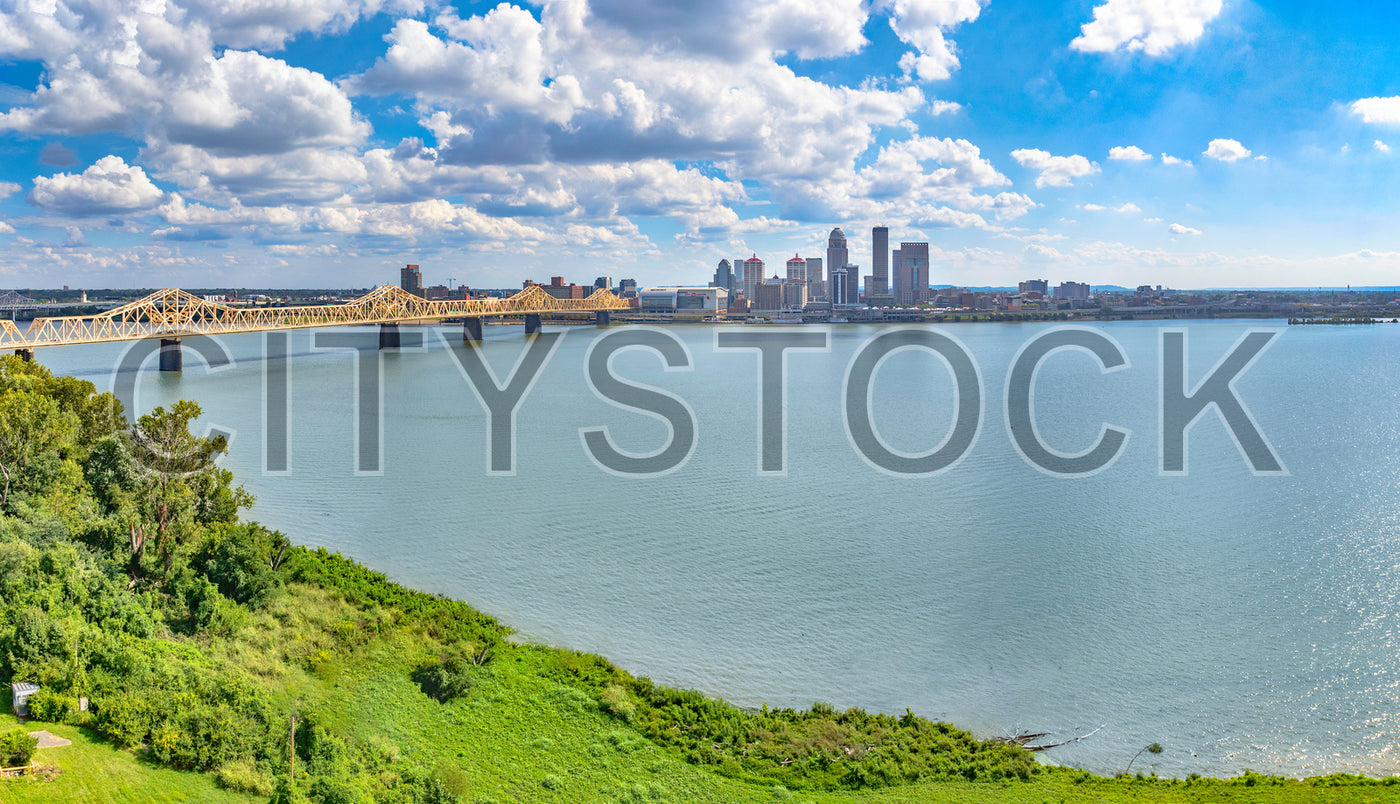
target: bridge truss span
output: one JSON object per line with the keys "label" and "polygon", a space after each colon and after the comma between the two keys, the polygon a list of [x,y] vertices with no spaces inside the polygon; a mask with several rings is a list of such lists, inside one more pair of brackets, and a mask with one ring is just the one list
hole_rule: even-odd
{"label": "bridge truss span", "polygon": [[180,289],[164,289],[127,304],[89,316],[37,318],[23,331],[13,321],[0,321],[0,348],[22,350],[50,346],[203,335],[211,335],[364,324],[390,324],[439,321],[449,319],[578,312],[609,312],[629,309],[630,305],[604,288],[583,299],[558,299],[534,285],[506,298],[429,301],[394,286],[385,285],[343,304],[278,307],[243,307],[208,301]]}

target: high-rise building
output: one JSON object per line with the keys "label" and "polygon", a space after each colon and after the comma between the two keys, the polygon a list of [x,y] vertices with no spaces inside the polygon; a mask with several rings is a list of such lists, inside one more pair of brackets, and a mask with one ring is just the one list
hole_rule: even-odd
{"label": "high-rise building", "polygon": [[801,311],[807,303],[807,283],[803,280],[796,281],[784,281],[782,290],[783,304],[784,309]]}
{"label": "high-rise building", "polygon": [[407,264],[401,271],[401,280],[400,287],[404,290],[410,293],[421,297],[424,293],[419,266],[416,264]]}
{"label": "high-rise building", "polygon": [[1080,283],[1069,281],[1062,283],[1055,287],[1054,292],[1055,299],[1076,300],[1088,300],[1090,293],[1090,285],[1086,283]]}
{"label": "high-rise building", "polygon": [[763,283],[764,262],[755,255],[744,261],[744,275],[743,279],[745,296],[751,300],[756,298],[755,293],[758,286]]}
{"label": "high-rise building", "polygon": [[849,286],[847,279],[847,269],[843,266],[831,272],[829,281],[830,299],[832,305],[848,305],[847,291]]}
{"label": "high-rise building", "polygon": [[888,228],[884,226],[877,226],[872,229],[872,274],[866,288],[866,293],[869,298],[883,297],[887,295],[889,290],[888,267],[889,250],[888,239]]}
{"label": "high-rise building", "polygon": [[805,283],[807,276],[807,261],[796,255],[787,261],[786,266],[786,280],[790,282],[800,282]]}
{"label": "high-rise building", "polygon": [[1018,286],[1019,292],[1023,294],[1028,293],[1039,293],[1043,296],[1048,295],[1049,291],[1048,280],[1042,279],[1033,279],[1020,282]]}
{"label": "high-rise building", "polygon": [[929,285],[929,250],[927,242],[902,242],[899,249],[902,270],[909,283],[907,291],[910,300],[905,303],[918,304],[931,300],[931,291]]}
{"label": "high-rise building", "polygon": [[909,282],[908,277],[903,268],[902,255],[900,249],[894,249],[891,256],[891,268],[892,286],[891,290],[896,304],[906,305],[910,303],[908,299]]}
{"label": "high-rise building", "polygon": [[638,294],[638,284],[635,279],[627,278],[620,280],[618,287],[618,296],[621,298],[635,298]]}
{"label": "high-rise building", "polygon": [[[850,263],[846,237],[839,227],[833,229],[829,235],[827,253],[827,266],[832,278],[833,286],[830,290],[831,300],[836,303],[835,274],[838,269],[845,269]],[[845,283],[845,288],[842,294],[843,298],[851,301],[840,302],[853,304],[858,297],[858,286],[859,280],[858,271],[845,271],[843,275]]]}
{"label": "high-rise building", "polygon": [[775,275],[772,277],[764,280],[755,286],[754,305],[755,309],[767,311],[777,311],[783,309],[783,294],[784,282],[781,277]]}
{"label": "high-rise building", "polygon": [[611,276],[601,276],[596,278],[593,287],[596,289],[606,289],[610,290],[613,286],[613,280]]}
{"label": "high-rise building", "polygon": [[726,259],[721,259],[716,270],[712,281],[710,287],[722,288],[732,291],[734,284],[734,276],[730,262]]}
{"label": "high-rise building", "polygon": [[821,300],[826,298],[825,282],[823,280],[823,271],[822,258],[818,257],[806,257],[808,292],[809,299]]}

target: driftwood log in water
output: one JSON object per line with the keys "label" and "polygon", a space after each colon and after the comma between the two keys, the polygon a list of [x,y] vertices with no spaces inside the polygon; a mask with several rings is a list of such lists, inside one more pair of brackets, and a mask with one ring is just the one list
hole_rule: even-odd
{"label": "driftwood log in water", "polygon": [[1054,733],[1048,732],[1038,732],[1019,731],[1010,736],[993,738],[999,742],[1018,745],[1031,751],[1041,751],[1077,742],[1086,739],[1104,727],[1103,724],[1089,733],[1058,742],[1046,743],[1041,741],[1049,737]]}

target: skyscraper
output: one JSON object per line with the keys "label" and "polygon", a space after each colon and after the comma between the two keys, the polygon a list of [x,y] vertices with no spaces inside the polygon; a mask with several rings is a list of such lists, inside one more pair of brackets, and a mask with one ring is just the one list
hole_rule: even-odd
{"label": "skyscraper", "polygon": [[843,271],[849,263],[849,254],[846,237],[839,227],[833,229],[829,236],[827,252],[827,266],[831,277],[832,285],[830,292],[830,296],[833,303],[837,303],[837,292],[834,286],[836,272],[842,269],[845,287],[842,293],[842,298],[849,301],[838,302],[843,304],[854,303],[858,296],[858,289],[859,277],[857,271]]}
{"label": "skyscraper", "polygon": [[847,270],[844,266],[840,268],[832,271],[830,275],[830,300],[833,305],[844,305],[848,304],[847,292],[849,285],[847,278]]}
{"label": "skyscraper", "polygon": [[763,283],[764,262],[755,255],[743,262],[744,267],[743,284],[745,297],[751,301],[756,299],[756,288]]}
{"label": "skyscraper", "polygon": [[813,300],[823,300],[827,298],[823,276],[822,258],[816,257],[806,258],[807,271],[808,293],[809,298]]}
{"label": "skyscraper", "polygon": [[796,255],[787,261],[786,266],[786,280],[790,282],[805,282],[807,278],[807,261]]}
{"label": "skyscraper", "polygon": [[871,298],[887,296],[889,288],[888,260],[889,256],[888,228],[884,226],[877,226],[872,229],[872,271],[871,280],[866,290],[867,297]]}
{"label": "skyscraper", "polygon": [[401,288],[410,293],[422,297],[424,293],[419,266],[415,264],[407,264],[401,271]]}
{"label": "skyscraper", "polygon": [[730,262],[726,259],[721,259],[715,272],[711,286],[732,291],[734,286],[734,276]]}
{"label": "skyscraper", "polygon": [[931,297],[929,282],[929,250],[927,242],[902,242],[900,248],[901,270],[907,277],[909,284],[907,289],[910,299],[907,303],[917,304],[928,301]]}
{"label": "skyscraper", "polygon": [[910,303],[908,296],[909,284],[908,277],[903,268],[902,255],[900,249],[894,249],[892,253],[891,267],[893,284],[892,293],[897,304],[906,305]]}

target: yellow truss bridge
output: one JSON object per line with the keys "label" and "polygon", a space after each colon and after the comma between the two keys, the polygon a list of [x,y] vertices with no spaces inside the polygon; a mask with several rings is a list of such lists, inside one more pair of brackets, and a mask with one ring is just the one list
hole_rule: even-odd
{"label": "yellow truss bridge", "polygon": [[90,316],[35,318],[23,332],[13,321],[0,321],[0,349],[11,349],[28,356],[39,347],[203,335],[212,335],[364,324],[390,325],[464,318],[468,340],[480,340],[481,318],[524,315],[528,332],[538,330],[540,314],[567,313],[596,313],[600,322],[607,322],[609,312],[629,310],[629,304],[603,288],[584,299],[558,299],[533,285],[510,297],[444,301],[429,301],[388,284],[343,304],[281,307],[242,307],[207,301],[180,289],[164,289],[130,303]]}

